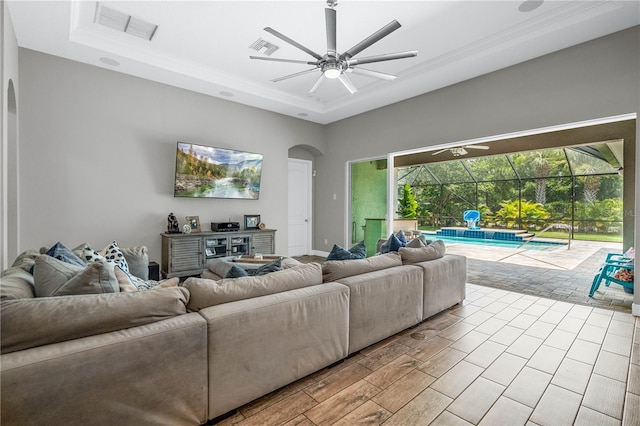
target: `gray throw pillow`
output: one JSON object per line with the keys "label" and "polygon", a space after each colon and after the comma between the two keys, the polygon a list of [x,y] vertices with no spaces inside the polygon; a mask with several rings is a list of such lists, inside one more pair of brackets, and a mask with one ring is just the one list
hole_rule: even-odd
{"label": "gray throw pillow", "polygon": [[34,274],[34,284],[36,297],[43,297],[68,295],[110,293],[119,292],[118,282],[114,270],[114,264],[107,262],[95,262],[82,268],[59,260],[47,255],[41,255],[35,259]]}
{"label": "gray throw pillow", "polygon": [[411,240],[407,243],[405,247],[414,248],[419,248],[426,247],[428,244],[426,238],[422,235],[419,236]]}

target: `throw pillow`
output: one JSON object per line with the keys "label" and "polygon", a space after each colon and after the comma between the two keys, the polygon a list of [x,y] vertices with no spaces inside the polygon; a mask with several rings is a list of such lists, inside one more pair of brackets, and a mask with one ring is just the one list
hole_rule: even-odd
{"label": "throw pillow", "polygon": [[403,246],[407,244],[407,239],[405,233],[402,231],[404,230],[400,230],[395,234],[397,239],[400,241]]}
{"label": "throw pillow", "polygon": [[426,238],[422,235],[421,235],[417,237],[408,242],[405,246],[406,247],[413,248],[417,248],[426,247],[428,244]]}
{"label": "throw pillow", "polygon": [[417,263],[442,258],[445,253],[445,243],[441,240],[437,240],[425,247],[419,248],[412,248],[404,247],[399,250],[400,255],[402,258],[402,263],[405,264]]}
{"label": "throw pillow", "polygon": [[282,258],[278,258],[277,260],[262,265],[254,270],[249,271],[248,275],[259,276],[265,275],[269,273],[278,271],[282,269]]}
{"label": "throw pillow", "polygon": [[282,269],[282,258],[278,258],[277,260],[267,263],[258,267],[259,268],[245,270],[241,267],[233,264],[226,274],[224,278],[237,278],[249,276],[260,276],[265,275],[272,272],[278,271]]}
{"label": "throw pillow", "polygon": [[84,267],[85,263],[70,249],[65,246],[60,242],[58,242],[50,248],[46,253],[48,255],[64,262],[72,264],[77,266]]}
{"label": "throw pillow", "polygon": [[249,274],[243,269],[233,264],[226,274],[224,278],[236,278],[249,276]]}
{"label": "throw pillow", "polygon": [[[400,247],[404,247],[406,244],[406,238],[403,231],[401,230],[396,234],[391,234],[388,240],[380,246],[380,253],[397,252]],[[402,239],[405,239],[403,244]]]}
{"label": "throw pillow", "polygon": [[364,241],[360,242],[348,250],[338,245],[334,244],[334,245],[326,260],[341,260],[362,259],[366,257],[366,247]]}
{"label": "throw pillow", "polygon": [[123,251],[119,248],[116,241],[114,241],[99,252],[94,249],[85,243],[73,249],[74,253],[79,254],[79,257],[86,263],[90,263],[104,261],[112,263],[119,267],[128,277],[129,280],[138,290],[143,289],[147,289],[150,287],[145,283],[144,279],[140,279],[131,273]]}
{"label": "throw pillow", "polygon": [[102,250],[101,254],[107,259],[107,261],[115,263],[118,266],[126,273],[130,273],[129,269],[128,264],[123,253],[118,246],[117,242],[115,240],[110,244],[106,248]]}
{"label": "throw pillow", "polygon": [[349,250],[353,255],[357,256],[358,259],[362,259],[366,257],[366,251],[367,253],[366,245],[364,240],[362,240],[351,248]]}
{"label": "throw pillow", "polygon": [[145,245],[125,248],[120,246],[120,249],[123,254],[128,266],[130,274],[143,280],[149,280],[149,264],[148,249]]}
{"label": "throw pillow", "polygon": [[82,268],[59,260],[47,255],[42,255],[35,259],[34,274],[34,284],[36,297],[43,297],[69,295],[109,293],[119,292],[118,282],[114,270],[114,265],[107,262],[95,262]]}

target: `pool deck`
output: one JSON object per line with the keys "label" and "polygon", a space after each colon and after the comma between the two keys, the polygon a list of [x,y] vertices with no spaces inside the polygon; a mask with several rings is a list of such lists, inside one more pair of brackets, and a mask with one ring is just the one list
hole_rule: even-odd
{"label": "pool deck", "polygon": [[468,260],[468,271],[467,282],[475,284],[580,304],[630,312],[633,301],[633,295],[624,292],[621,286],[612,283],[609,288],[602,285],[591,299],[588,295],[592,281],[607,253],[614,252],[622,253],[622,244],[572,240],[569,249],[565,246],[543,250],[534,250],[453,243],[446,243],[446,253],[465,255]]}

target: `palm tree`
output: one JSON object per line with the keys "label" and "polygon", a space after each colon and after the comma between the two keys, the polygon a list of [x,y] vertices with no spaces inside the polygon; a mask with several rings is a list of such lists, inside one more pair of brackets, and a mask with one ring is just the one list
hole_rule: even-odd
{"label": "palm tree", "polygon": [[535,182],[536,187],[535,190],[535,195],[536,203],[545,204],[546,200],[546,177],[548,176],[550,167],[550,160],[545,151],[536,151],[532,159],[532,162],[534,170]]}

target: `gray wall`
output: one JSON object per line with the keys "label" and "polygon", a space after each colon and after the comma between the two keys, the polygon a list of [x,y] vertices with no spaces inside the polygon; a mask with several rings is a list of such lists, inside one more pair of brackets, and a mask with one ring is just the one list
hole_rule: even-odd
{"label": "gray wall", "polygon": [[[20,250],[52,244],[61,239],[69,247],[85,242],[100,249],[115,238],[121,246],[144,244],[149,247],[151,260],[160,261],[160,233],[166,229],[167,214],[174,212],[182,224],[186,215],[198,215],[204,230],[211,221],[243,221],[243,214],[259,214],[268,227],[277,229],[276,247],[279,253],[287,250],[287,190],[287,162],[289,148],[302,144],[324,153],[325,143],[323,126],[254,108],[28,50],[20,49],[20,146],[21,150],[20,189],[21,235]],[[264,154],[260,200],[185,199],[173,197],[176,141],[182,141],[255,152]]]}
{"label": "gray wall", "polygon": [[0,235],[0,270],[4,270],[14,259],[9,253],[15,253],[17,249],[19,236],[18,232],[19,226],[17,181],[18,163],[17,101],[18,91],[18,47],[13,27],[6,2],[2,1],[0,7],[0,22],[2,23],[0,33],[0,79],[1,83],[0,104],[1,117],[0,126]]}
{"label": "gray wall", "polygon": [[[345,232],[345,210],[347,203],[345,172],[347,161],[382,156],[387,153],[582,121],[640,111],[640,26],[630,29],[433,92],[331,124],[326,126],[328,148],[325,156],[318,157],[316,163],[317,171],[315,201],[315,250],[328,251],[334,243],[348,244]],[[636,233],[636,247],[640,245]]]}

